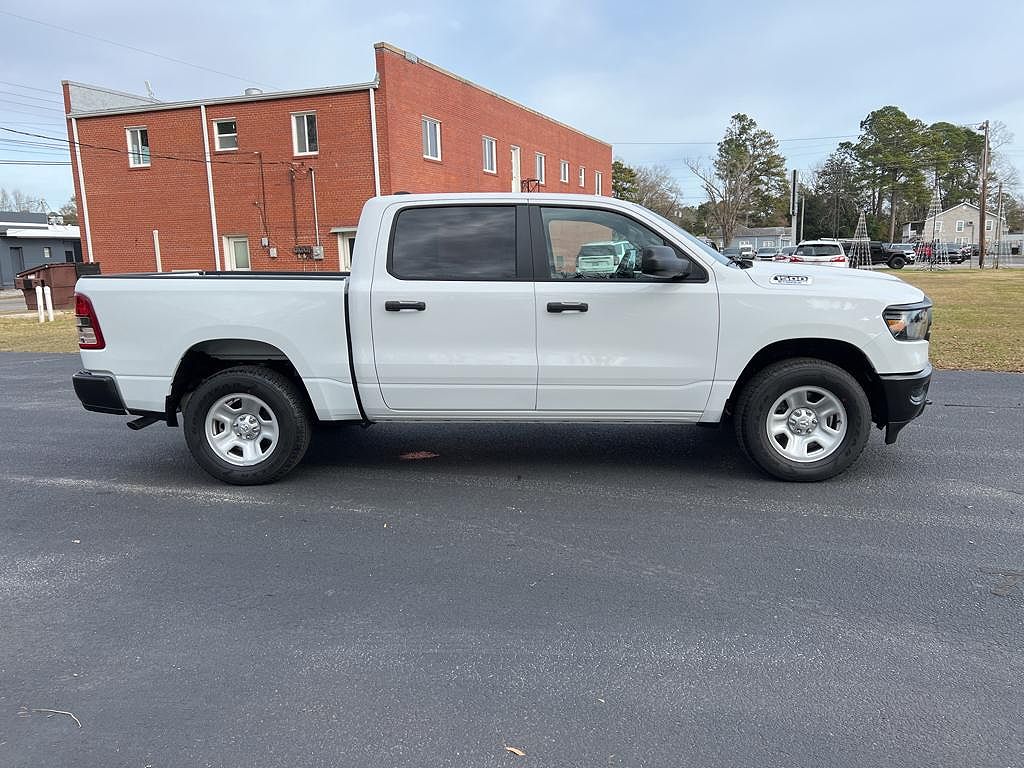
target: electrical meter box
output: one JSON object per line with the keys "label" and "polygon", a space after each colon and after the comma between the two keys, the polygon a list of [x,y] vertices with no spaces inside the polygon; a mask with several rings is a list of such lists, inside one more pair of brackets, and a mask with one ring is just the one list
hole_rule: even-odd
{"label": "electrical meter box", "polygon": [[312,247],[312,253],[311,258],[315,260],[324,260],[324,247],[321,245],[317,245]]}

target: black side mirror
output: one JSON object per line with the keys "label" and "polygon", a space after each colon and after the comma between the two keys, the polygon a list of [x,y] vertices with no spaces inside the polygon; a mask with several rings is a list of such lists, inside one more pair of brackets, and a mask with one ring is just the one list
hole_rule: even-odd
{"label": "black side mirror", "polygon": [[673,248],[666,246],[649,246],[642,249],[641,260],[641,272],[646,276],[664,279],[679,279],[688,276],[692,269],[692,264],[687,257],[680,257]]}

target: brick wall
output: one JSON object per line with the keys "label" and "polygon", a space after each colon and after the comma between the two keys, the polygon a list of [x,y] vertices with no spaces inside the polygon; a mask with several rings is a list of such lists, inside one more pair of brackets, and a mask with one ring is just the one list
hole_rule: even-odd
{"label": "brick wall", "polygon": [[[225,236],[247,236],[252,270],[338,269],[340,256],[335,228],[356,227],[363,203],[375,193],[369,89],[210,104],[204,127],[199,106],[81,117],[78,123],[93,253],[105,273],[156,270],[152,231],[159,230],[163,269],[214,269],[215,261],[202,131],[208,135],[222,265]],[[533,178],[536,151],[546,154],[546,184],[540,189],[550,192],[594,193],[596,171],[603,172],[603,192],[611,194],[611,147],[431,65],[408,60],[402,52],[381,43],[374,50],[380,83],[375,95],[382,194],[399,191],[424,192],[512,191],[511,144],[521,147],[521,178]],[[292,113],[303,111],[316,112],[319,147],[316,156],[296,156],[293,150]],[[146,126],[152,160],[148,168],[129,168],[126,127]],[[421,117],[425,114],[441,121],[442,160],[438,162],[423,158]],[[315,174],[320,239],[326,251],[323,263],[298,258],[294,247],[315,244],[312,181]],[[217,151],[213,121],[234,118],[238,135],[238,150]],[[482,136],[495,137],[497,174],[484,172]],[[559,161],[570,161],[569,183],[559,182]],[[76,193],[81,201],[77,159],[72,151]],[[578,186],[578,167],[586,167],[586,186]],[[71,107],[69,85],[65,83],[65,101]]]}
{"label": "brick wall", "polygon": [[[595,171],[603,174],[603,194],[611,194],[612,147],[429,64],[409,61],[402,52],[380,43],[375,48],[377,70],[382,80],[377,102],[385,104],[386,120],[379,120],[379,132],[386,135],[388,161],[385,190],[417,192],[446,191],[512,191],[511,145],[520,146],[521,179],[535,178],[535,153],[545,154],[546,182],[541,191],[592,194],[595,190]],[[441,121],[441,162],[423,158],[421,117],[426,116]],[[482,139],[485,135],[496,139],[497,174],[484,172]],[[570,161],[569,183],[559,182],[560,160]],[[577,175],[581,165],[586,169],[585,187],[580,188]]]}

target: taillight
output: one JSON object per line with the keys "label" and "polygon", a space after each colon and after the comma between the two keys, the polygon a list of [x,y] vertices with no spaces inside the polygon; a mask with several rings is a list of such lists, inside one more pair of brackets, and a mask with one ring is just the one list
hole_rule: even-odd
{"label": "taillight", "polygon": [[847,257],[843,256],[835,256],[837,257],[833,257],[828,261],[833,262],[845,262]]}
{"label": "taillight", "polygon": [[75,311],[79,340],[80,349],[92,349],[96,350],[105,348],[105,341],[93,306],[88,297],[79,293],[75,293]]}
{"label": "taillight", "polygon": [[802,263],[803,259],[801,257],[797,256],[789,256],[789,261],[793,263]]}

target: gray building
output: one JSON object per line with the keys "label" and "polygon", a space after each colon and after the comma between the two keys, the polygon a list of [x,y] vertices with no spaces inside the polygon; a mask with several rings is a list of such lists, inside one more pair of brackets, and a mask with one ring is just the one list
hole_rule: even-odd
{"label": "gray building", "polygon": [[0,288],[13,288],[15,275],[23,270],[50,263],[81,262],[82,256],[79,227],[48,223],[48,215],[43,213],[9,212],[0,211]]}
{"label": "gray building", "polygon": [[[964,202],[942,211],[934,220],[930,217],[923,221],[908,222],[903,226],[902,237],[904,242],[930,241],[934,240],[962,245],[976,244],[979,240],[980,208],[972,203]],[[988,246],[1006,236],[1007,230],[1005,218],[998,219],[993,210],[989,208],[986,212],[985,232]]]}
{"label": "gray building", "polygon": [[763,247],[784,247],[793,245],[790,227],[755,227],[738,226],[728,247],[740,247],[749,246],[755,251]]}

